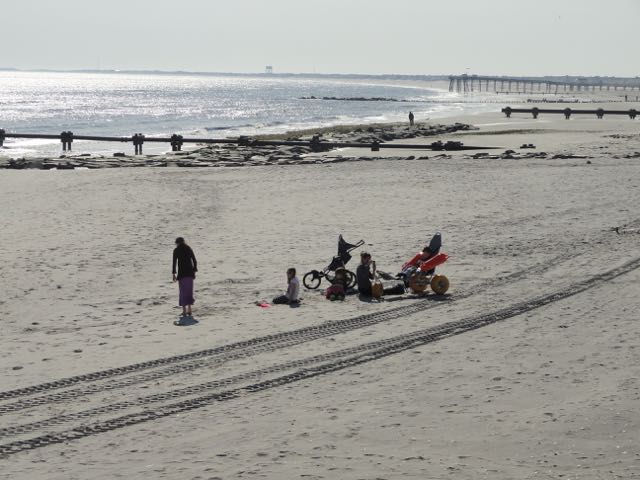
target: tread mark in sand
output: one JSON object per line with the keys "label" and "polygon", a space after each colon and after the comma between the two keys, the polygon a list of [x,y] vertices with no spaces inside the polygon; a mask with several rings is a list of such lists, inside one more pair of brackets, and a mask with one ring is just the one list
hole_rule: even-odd
{"label": "tread mark in sand", "polygon": [[475,316],[463,320],[452,322],[369,344],[378,347],[361,354],[325,363],[264,381],[171,404],[78,427],[64,431],[0,445],[0,455],[4,456],[53,444],[77,439],[157,419],[207,406],[214,402],[234,399],[248,394],[262,391],[362,364],[429,343],[473,330],[528,312],[581,293],[593,287],[632,271],[640,267],[640,257],[621,266],[553,293],[533,298],[487,314]]}
{"label": "tread mark in sand", "polygon": [[[245,357],[258,353],[267,352],[366,327],[382,322],[413,314],[430,308],[434,308],[445,303],[423,300],[411,304],[342,320],[330,321],[296,330],[278,333],[199,351],[125,366],[61,379],[55,381],[8,391],[0,392],[0,401],[65,388],[82,382],[89,383],[108,379],[158,367],[169,367],[163,371],[148,372],[137,377],[104,385],[92,386],[82,389],[54,394],[31,401],[23,401],[0,406],[0,414],[16,411],[44,404],[63,401],[70,398],[127,386],[146,381],[156,379],[209,365],[204,363],[173,365],[181,362],[204,359],[214,357],[220,362]],[[579,255],[575,253],[571,255],[560,255],[531,267],[500,278],[488,280],[456,295],[456,301],[475,295],[491,287],[521,279],[531,274],[539,274],[561,262]]]}

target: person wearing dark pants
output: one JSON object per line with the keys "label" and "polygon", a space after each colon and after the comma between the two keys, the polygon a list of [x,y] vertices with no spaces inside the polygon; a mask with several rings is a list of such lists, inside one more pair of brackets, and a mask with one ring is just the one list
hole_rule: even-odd
{"label": "person wearing dark pants", "polygon": [[361,252],[361,263],[356,270],[356,277],[358,290],[361,295],[368,297],[372,296],[372,281],[374,278],[376,267],[375,261],[372,260],[371,255],[367,252]]}
{"label": "person wearing dark pants", "polygon": [[[359,294],[363,297],[372,297],[372,281],[375,277],[376,271],[376,263],[372,259],[371,255],[366,252],[361,252],[361,263],[356,270],[356,277]],[[393,282],[393,285],[386,284],[383,290],[383,295],[400,295],[405,292],[403,282]]]}
{"label": "person wearing dark pants", "polygon": [[296,268],[289,268],[287,271],[287,279],[288,287],[286,293],[275,298],[272,301],[273,304],[284,304],[297,305],[299,302],[299,291],[300,287],[298,278],[296,276]]}

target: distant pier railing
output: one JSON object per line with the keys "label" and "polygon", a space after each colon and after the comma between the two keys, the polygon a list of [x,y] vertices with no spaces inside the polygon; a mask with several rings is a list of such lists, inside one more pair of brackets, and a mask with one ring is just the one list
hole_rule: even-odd
{"label": "distant pier railing", "polygon": [[640,91],[640,80],[636,79],[621,80],[599,79],[590,78],[586,79],[561,81],[521,77],[484,76],[463,74],[449,76],[449,91],[461,93],[480,92],[507,93],[533,93],[537,92],[551,94],[568,93],[584,91],[636,90]]}
{"label": "distant pier railing", "polygon": [[7,138],[37,139],[45,139],[60,140],[63,152],[71,151],[73,142],[77,140],[87,141],[133,143],[135,155],[142,155],[144,143],[169,143],[174,151],[181,151],[183,145],[187,143],[196,144],[234,144],[240,146],[304,146],[318,152],[325,151],[335,148],[370,148],[373,152],[381,149],[450,150],[479,150],[499,148],[495,147],[468,146],[456,141],[441,142],[437,141],[430,144],[384,143],[374,141],[369,143],[359,142],[342,142],[322,141],[319,135],[314,135],[310,141],[266,140],[261,140],[243,136],[233,139],[189,138],[174,134],[169,137],[147,137],[140,133],[125,137],[86,135],[75,135],[70,131],[65,131],[58,134],[52,134],[10,133],[0,128],[0,148]]}
{"label": "distant pier railing", "polygon": [[622,110],[611,110],[599,108],[597,109],[585,109],[575,110],[570,108],[560,109],[536,108],[538,107],[528,108],[518,108],[506,107],[501,110],[509,119],[512,113],[530,113],[536,119],[540,113],[551,114],[563,114],[567,120],[574,114],[587,114],[596,115],[600,120],[606,115],[622,115],[629,116],[630,119],[635,119],[640,113],[636,109]]}

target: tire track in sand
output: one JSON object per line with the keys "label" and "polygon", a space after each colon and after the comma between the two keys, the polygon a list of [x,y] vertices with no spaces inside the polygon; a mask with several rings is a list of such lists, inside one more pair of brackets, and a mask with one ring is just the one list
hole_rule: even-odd
{"label": "tire track in sand", "polygon": [[[41,393],[47,394],[33,398],[0,405],[0,415],[39,406],[71,400],[84,396],[129,386],[224,363],[230,361],[297,345],[330,336],[337,335],[413,314],[451,302],[438,302],[431,299],[425,299],[411,304],[343,320],[331,321],[318,325],[256,338],[182,355],[168,357],[126,366],[67,378],[10,391],[0,392],[0,401]],[[538,275],[562,262],[566,262],[580,254],[576,253],[559,255],[530,268],[518,271],[506,276],[485,281],[456,294],[456,301],[481,293],[490,288],[520,280],[530,275]],[[123,379],[102,384],[93,383],[150,369],[161,368]],[[86,385],[79,388],[53,393],[48,392],[66,388],[78,384]]]}
{"label": "tire track in sand", "polygon": [[244,386],[160,406],[147,410],[85,425],[63,431],[0,445],[0,455],[5,456],[54,444],[69,441],[134,425],[207,406],[215,402],[232,400],[244,396],[359,365],[452,336],[467,332],[529,312],[578,294],[632,271],[640,267],[640,257],[620,266],[552,293],[516,303],[503,309],[457,321],[451,322],[403,335],[361,345],[363,352],[345,356],[339,352],[333,352],[337,356],[334,360],[305,368],[274,378]]}

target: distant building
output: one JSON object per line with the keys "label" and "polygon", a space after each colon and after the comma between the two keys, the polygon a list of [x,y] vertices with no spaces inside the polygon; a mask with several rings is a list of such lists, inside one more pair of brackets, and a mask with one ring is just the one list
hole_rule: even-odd
{"label": "distant building", "polygon": [[268,74],[273,74],[273,66],[269,65],[268,64],[265,68],[265,73]]}

